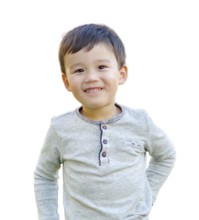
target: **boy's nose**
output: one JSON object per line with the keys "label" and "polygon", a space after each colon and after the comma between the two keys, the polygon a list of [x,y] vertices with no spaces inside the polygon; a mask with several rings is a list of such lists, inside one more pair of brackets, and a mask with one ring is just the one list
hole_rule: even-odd
{"label": "boy's nose", "polygon": [[98,81],[99,80],[99,76],[97,72],[95,71],[91,71],[87,72],[85,80],[85,82],[89,82]]}

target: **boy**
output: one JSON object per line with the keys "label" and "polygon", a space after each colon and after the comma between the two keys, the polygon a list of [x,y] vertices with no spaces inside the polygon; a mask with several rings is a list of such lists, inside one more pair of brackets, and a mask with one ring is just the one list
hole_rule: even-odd
{"label": "boy", "polygon": [[[44,143],[35,173],[35,193],[39,216],[39,220],[58,220],[59,216],[57,212],[57,198],[58,190],[57,181],[59,169],[62,163],[63,171],[63,193],[65,216],[65,220],[147,220],[152,206],[155,201],[159,190],[173,168],[175,157],[175,151],[172,144],[164,132],[155,126],[144,110],[134,110],[115,103],[115,97],[119,85],[125,83],[127,76],[127,67],[125,63],[125,48],[118,35],[111,29],[105,25],[87,24],[75,28],[66,34],[60,43],[59,58],[62,74],[62,78],[65,86],[82,105],[76,110],[57,117],[53,118]],[[151,157],[148,168],[146,168],[146,155],[147,151]]]}

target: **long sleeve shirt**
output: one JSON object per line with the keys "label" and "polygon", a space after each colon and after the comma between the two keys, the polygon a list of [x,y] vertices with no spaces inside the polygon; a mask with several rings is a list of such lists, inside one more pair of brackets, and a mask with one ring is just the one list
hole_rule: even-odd
{"label": "long sleeve shirt", "polygon": [[[172,143],[164,132],[154,124],[150,118],[144,110],[135,110],[121,105],[122,112],[109,120],[105,121],[93,121],[86,118],[80,114],[79,109],[53,118],[44,143],[35,172],[35,191],[39,220],[59,220],[59,216],[57,212],[58,207],[58,186],[57,182],[59,170],[62,164],[63,170],[63,200],[65,215],[65,220],[147,220],[153,204],[161,187],[170,173],[174,165],[175,159],[175,150]],[[147,153],[150,157],[149,165],[147,162]]]}

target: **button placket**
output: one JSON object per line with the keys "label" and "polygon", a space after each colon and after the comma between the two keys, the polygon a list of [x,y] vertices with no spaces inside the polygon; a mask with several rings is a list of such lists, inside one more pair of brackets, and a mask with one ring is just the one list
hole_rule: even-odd
{"label": "button placket", "polygon": [[107,125],[103,124],[101,126],[101,142],[102,146],[100,154],[100,158],[101,164],[107,164],[109,162],[108,151],[109,146],[108,139],[108,129]]}

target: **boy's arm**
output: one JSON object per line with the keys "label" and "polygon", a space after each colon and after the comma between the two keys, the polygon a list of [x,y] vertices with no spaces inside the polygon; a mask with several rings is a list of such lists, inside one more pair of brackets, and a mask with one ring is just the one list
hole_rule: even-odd
{"label": "boy's arm", "polygon": [[150,118],[149,119],[150,124],[150,128],[149,135],[150,133],[149,141],[150,139],[149,144],[147,147],[147,149],[151,157],[146,173],[153,195],[153,205],[155,201],[158,193],[161,187],[164,183],[172,170],[175,162],[176,157],[176,153],[174,147],[172,143],[164,132],[160,129],[154,125]]}
{"label": "boy's arm", "polygon": [[59,150],[58,150],[60,146],[60,142],[59,138],[53,128],[51,127],[48,132],[42,149],[40,155],[39,159],[34,175],[34,182],[35,194],[38,211],[38,220],[59,220],[59,216],[57,211],[58,207],[58,186],[57,182],[58,176],[58,171],[60,167],[61,163]]}

